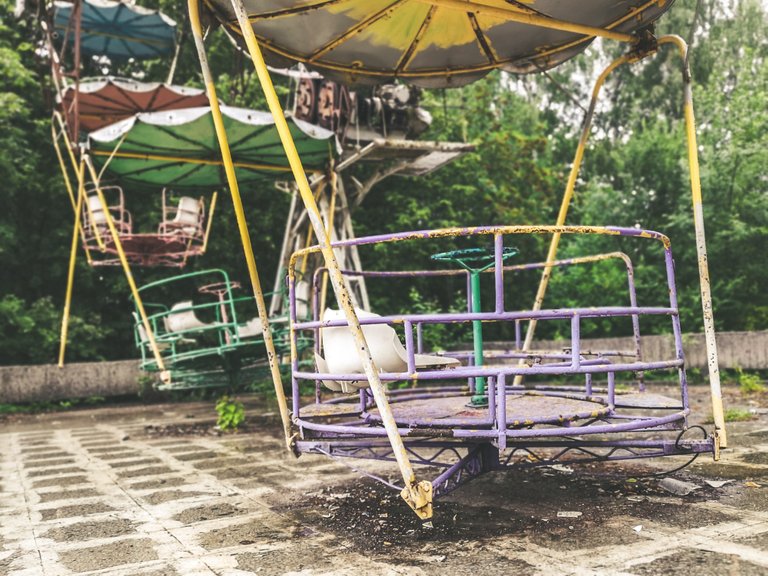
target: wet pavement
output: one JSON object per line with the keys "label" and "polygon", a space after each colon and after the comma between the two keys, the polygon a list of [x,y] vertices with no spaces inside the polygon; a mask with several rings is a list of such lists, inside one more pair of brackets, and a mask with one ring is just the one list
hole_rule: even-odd
{"label": "wet pavement", "polygon": [[[637,575],[674,574],[768,575],[768,419],[764,401],[743,399],[731,391],[732,400],[755,412],[754,420],[730,425],[730,448],[718,464],[704,456],[673,478],[686,484],[664,482],[650,474],[684,463],[676,458],[629,464],[566,466],[487,474],[438,502],[432,525],[423,525],[393,492],[338,463],[319,456],[292,457],[284,448],[274,408],[248,398],[248,427],[235,434],[215,434],[213,402],[107,407],[48,414],[9,417],[0,423],[0,575],[231,576],[252,574],[331,575],[449,575],[580,574]],[[706,416],[706,389],[693,394],[699,415]],[[681,497],[673,492],[682,486],[691,493]]]}

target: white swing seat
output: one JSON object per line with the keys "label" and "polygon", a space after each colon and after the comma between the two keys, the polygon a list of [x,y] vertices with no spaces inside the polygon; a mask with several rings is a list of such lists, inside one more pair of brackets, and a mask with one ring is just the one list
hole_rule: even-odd
{"label": "white swing seat", "polygon": [[193,305],[192,300],[177,302],[171,308],[167,318],[166,326],[169,332],[183,332],[208,329],[214,326],[214,324],[205,323],[199,320],[194,311],[191,309]]}
{"label": "white swing seat", "polygon": [[261,336],[263,333],[261,322],[259,317],[255,317],[243,324],[237,325],[236,329],[238,338],[241,339],[253,338]]}

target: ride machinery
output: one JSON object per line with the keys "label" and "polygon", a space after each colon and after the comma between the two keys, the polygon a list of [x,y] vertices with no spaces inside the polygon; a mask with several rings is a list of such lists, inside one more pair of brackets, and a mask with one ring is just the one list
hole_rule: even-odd
{"label": "ride machinery", "polygon": [[[669,0],[593,0],[589,2],[472,0],[206,0],[205,7],[249,53],[262,85],[318,244],[293,252],[288,268],[292,338],[311,337],[315,346],[315,368],[308,371],[298,364],[294,348],[289,405],[270,339],[266,339],[287,445],[292,452],[396,462],[403,481],[391,483],[420,518],[431,518],[433,499],[484,473],[505,467],[711,453],[716,457],[726,443],[709,284],[687,44],[679,36],[655,36],[654,23],[674,3]],[[548,70],[585,49],[596,37],[624,43],[629,49],[604,69],[596,81],[555,225],[514,224],[403,232],[333,242],[328,234],[276,96],[265,59],[276,65],[298,61],[328,77],[351,83],[371,84],[399,80],[427,87],[462,86],[498,69],[520,73]],[[646,229],[570,225],[565,223],[601,89],[612,71],[669,48],[679,53],[683,71],[683,104],[714,422],[714,429],[699,439],[687,422],[690,413],[671,242],[664,234]],[[460,276],[467,281],[467,307],[427,313],[403,310],[384,316],[355,306],[349,280],[362,274],[379,282]],[[555,270],[613,258],[629,274],[626,302],[619,306],[543,307],[549,280]],[[623,252],[558,261],[559,241],[574,235],[594,235],[656,245],[667,281],[657,305],[640,305],[635,294],[631,261]],[[400,253],[436,251],[438,263],[420,270],[349,271],[339,266],[339,255],[368,249],[374,253],[399,245]],[[231,192],[238,198],[238,178],[229,156],[231,139],[218,108],[213,78],[206,59],[199,0],[189,0],[189,14]],[[594,319],[629,324],[635,343],[632,350],[604,351],[582,347],[581,326]],[[321,253],[325,265],[313,281],[314,316],[310,322],[296,317],[297,269],[306,256]],[[663,359],[643,359],[639,326],[665,319],[674,337],[675,351]],[[451,355],[425,351],[428,331],[440,326],[472,333],[473,349]],[[534,304],[526,310],[512,305],[510,278],[524,270],[540,271],[541,278]],[[539,322],[564,324],[571,340],[561,352],[532,349],[534,331]],[[522,243],[522,234],[548,237],[550,246],[544,261],[515,265],[511,243]],[[241,209],[236,211],[261,321],[268,328],[268,317]],[[641,384],[642,373],[676,373],[678,388],[671,398],[645,392]],[[515,344],[497,356],[484,349],[482,332],[492,326],[507,327],[517,335]],[[340,309],[322,310],[318,297],[327,274]],[[440,471],[432,480],[418,480],[413,464]],[[624,392],[616,381],[625,376],[639,381],[636,388]],[[492,298],[477,298],[482,283],[491,287]],[[317,391],[312,400],[306,401],[307,383]],[[464,248],[447,252],[442,246],[455,247],[462,239]],[[567,386],[550,384],[557,379],[568,382]]]}

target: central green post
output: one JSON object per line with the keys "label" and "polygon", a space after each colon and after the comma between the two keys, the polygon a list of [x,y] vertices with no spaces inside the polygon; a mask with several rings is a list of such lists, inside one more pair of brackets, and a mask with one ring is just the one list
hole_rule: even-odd
{"label": "central green post", "polygon": [[[483,345],[482,320],[473,320],[474,366],[479,367],[483,365]],[[480,279],[480,274],[481,270],[470,269],[471,303],[471,312],[476,313],[481,312]],[[485,377],[476,377],[474,394],[471,400],[472,406],[487,406],[488,402],[486,395],[486,381]]]}
{"label": "central green post", "polygon": [[[452,262],[458,264],[470,273],[471,311],[473,314],[482,312],[480,278],[480,274],[495,265],[496,259],[494,249],[478,248],[471,248],[435,254],[431,256],[431,260]],[[474,366],[480,368],[483,364],[483,347],[482,320],[473,320],[473,346]],[[474,392],[471,399],[470,405],[474,407],[488,407],[488,401],[486,393],[486,378],[482,376],[474,377]],[[518,254],[518,249],[510,247],[506,248],[500,247],[502,263],[509,258]]]}

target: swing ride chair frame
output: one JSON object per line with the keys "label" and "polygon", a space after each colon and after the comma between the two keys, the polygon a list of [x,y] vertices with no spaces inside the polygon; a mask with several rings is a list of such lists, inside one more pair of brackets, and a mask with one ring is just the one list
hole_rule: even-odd
{"label": "swing ride chair frame", "polygon": [[[235,297],[232,291],[240,285],[230,280],[229,275],[222,269],[210,269],[183,274],[164,279],[142,286],[138,290],[142,296],[154,339],[160,349],[165,369],[171,373],[171,383],[162,383],[157,387],[163,390],[221,386],[232,383],[232,378],[227,376],[245,369],[256,367],[262,354],[263,338],[259,336],[242,336],[240,330],[246,325],[239,321],[243,315],[238,313],[238,306],[253,301],[247,297]],[[174,305],[170,307],[163,303],[154,301],[152,294],[163,291],[170,285],[193,282],[201,279],[206,283],[198,287],[198,293],[217,296],[208,301],[187,306]],[[154,355],[141,318],[136,310],[134,328],[135,343],[141,354],[141,369],[150,372],[158,372],[160,368]],[[193,322],[174,330],[170,322],[174,316],[191,318]],[[213,323],[199,322],[199,313],[214,317]]]}
{"label": "swing ride chair frame", "polygon": [[[131,265],[143,267],[173,267],[184,268],[189,258],[204,255],[207,246],[211,220],[206,221],[205,201],[202,197],[196,200],[197,211],[193,215],[195,222],[176,222],[175,217],[182,211],[181,207],[168,206],[166,202],[166,190],[162,191],[162,208],[163,218],[159,225],[156,233],[138,233],[133,231],[131,213],[126,209],[123,190],[119,185],[105,185],[100,187],[108,199],[110,194],[119,196],[117,203],[109,205],[110,214],[116,225],[126,257]],[[110,235],[106,222],[97,223],[90,202],[85,202],[82,218],[84,249],[91,253],[91,265],[96,266],[120,266],[120,261],[116,247]],[[91,185],[86,191],[86,198],[99,198],[95,193],[95,186]]]}
{"label": "swing ride chair frame", "polygon": [[[242,0],[230,0],[240,33],[253,63],[278,129],[300,193],[317,238],[339,306],[344,312],[364,373],[354,378],[367,380],[388,442],[379,444],[397,463],[402,479],[401,496],[421,519],[431,518],[434,492],[446,483],[458,483],[463,476],[474,475],[492,465],[500,451],[469,439],[455,439],[475,455],[460,460],[434,481],[418,480],[411,461],[421,461],[403,441],[409,432],[398,425],[354,307],[293,141],[258,42]],[[607,29],[583,26],[522,12],[518,9],[494,7],[476,1],[428,0],[431,5],[487,12],[519,22],[525,21],[539,27],[580,33],[586,38],[606,37],[630,44],[629,52],[610,63],[596,81],[555,226],[564,226],[589,134],[597,100],[604,82],[612,71],[624,64],[639,61],[667,44],[676,48],[683,62],[683,103],[705,335],[714,421],[713,437],[701,447],[718,458],[720,448],[727,447],[707,261],[690,69],[688,63],[688,46],[680,36],[669,35],[656,38],[646,29],[636,34],[620,34]],[[265,342],[287,445],[295,453],[300,454],[299,430],[292,420],[274,349],[269,333],[269,321],[224,126],[217,102],[215,86],[206,56],[198,0],[188,0],[190,22],[213,115],[250,277],[266,338]],[[563,229],[554,228],[544,270],[535,302],[529,314],[531,318],[523,348],[529,350],[551,271]],[[578,437],[567,440],[577,449],[588,452],[590,441]],[[360,450],[372,452],[375,444],[370,438],[358,441]],[[513,380],[513,387],[522,382],[522,373]],[[536,444],[536,440],[526,440],[530,451]]]}

